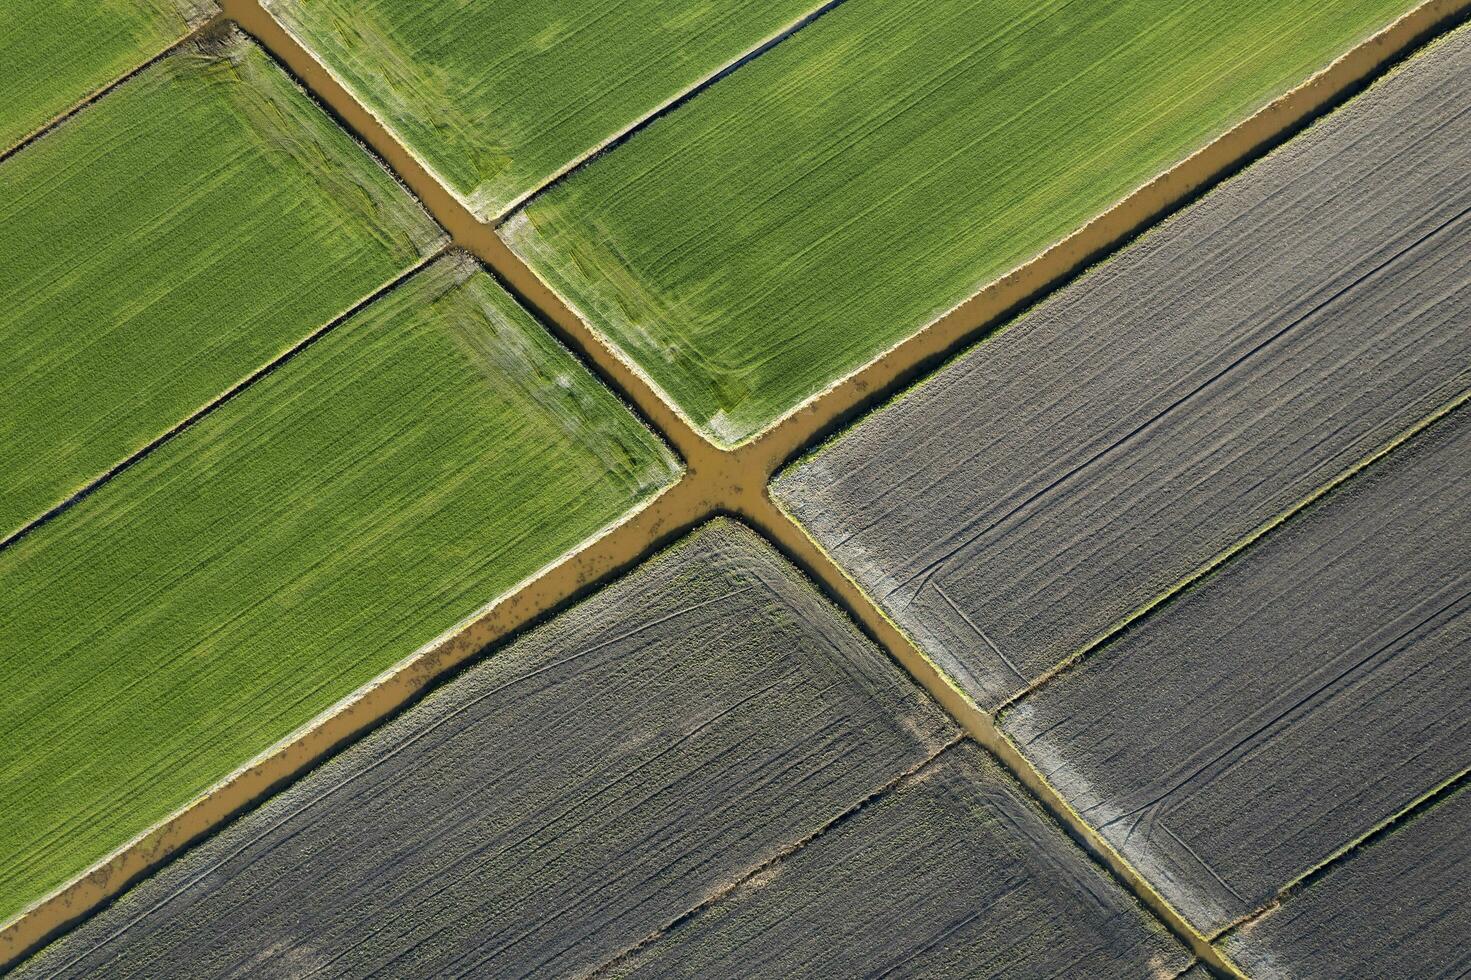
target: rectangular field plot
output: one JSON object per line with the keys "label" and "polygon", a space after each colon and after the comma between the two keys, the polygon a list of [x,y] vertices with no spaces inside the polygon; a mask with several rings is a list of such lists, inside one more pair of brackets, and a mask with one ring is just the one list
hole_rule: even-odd
{"label": "rectangular field plot", "polygon": [[230,33],[169,56],[0,165],[0,347],[6,359],[0,391],[0,539],[56,504],[438,247],[439,233],[411,197],[301,92],[256,46]]}
{"label": "rectangular field plot", "polygon": [[1471,386],[1471,115],[1471,34],[1461,32],[1213,193],[780,477],[776,497],[916,641],[979,702],[994,707]]}
{"label": "rectangular field plot", "polygon": [[1284,886],[1471,764],[1471,493],[1471,412],[1463,407],[1287,522],[1201,583],[1002,714],[1002,727],[1076,809],[1201,930],[1208,933],[1267,902]]}
{"label": "rectangular field plot", "polygon": [[209,977],[251,975],[583,976],[807,837],[937,753],[956,733],[936,707],[780,558],[745,529],[723,521],[706,526],[586,601],[491,656],[396,720],[141,885],[21,970],[20,976]]}
{"label": "rectangular field plot", "polygon": [[510,244],[719,443],[738,444],[1080,225],[1414,5],[1408,0],[1326,4],[1301,0],[1143,0],[1106,4],[981,0],[850,0],[529,204],[501,229]]}
{"label": "rectangular field plot", "polygon": [[1396,826],[1383,837],[1368,844],[1226,940],[1225,950],[1259,980],[1359,977],[1463,977],[1471,970],[1471,903],[1467,903],[1467,882],[1471,880],[1471,790],[1463,789]]}
{"label": "rectangular field plot", "polygon": [[617,977],[662,978],[905,976],[934,978],[1009,977],[1171,978],[1189,962],[1189,954],[1077,848],[981,749],[968,742],[951,749],[894,789],[667,933],[610,973]]}
{"label": "rectangular field plot", "polygon": [[402,2],[395,0],[266,0],[266,6],[477,214],[491,218],[617,134],[803,17],[819,0],[663,0],[659,3],[585,0],[539,3],[508,0]]}
{"label": "rectangular field plot", "polygon": [[0,152],[9,148],[57,116],[156,55],[215,12],[214,0],[110,0],[100,3],[83,0],[6,0],[0,22],[0,139]]}
{"label": "rectangular field plot", "polygon": [[1,554],[0,671],[9,684],[0,711],[0,800],[0,920],[86,867],[366,682],[631,509],[670,480],[678,466],[648,431],[475,266],[453,257],[434,264],[63,515]]}

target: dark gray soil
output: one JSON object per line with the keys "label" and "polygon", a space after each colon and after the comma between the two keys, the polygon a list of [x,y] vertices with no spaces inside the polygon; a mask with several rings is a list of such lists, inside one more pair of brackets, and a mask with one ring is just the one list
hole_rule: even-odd
{"label": "dark gray soil", "polygon": [[1471,75],[1471,34],[1461,32],[1123,252],[778,480],[777,497],[916,641],[984,705],[994,706],[1242,538],[1471,385]]}
{"label": "dark gray soil", "polygon": [[1191,956],[1073,844],[980,748],[966,742],[939,757],[919,774],[651,944],[614,973],[643,978],[690,977],[1007,977],[1174,978]]}
{"label": "dark gray soil", "polygon": [[1357,852],[1277,908],[1232,935],[1225,944],[1229,954],[1256,978],[1431,977],[1456,978],[1471,971],[1471,790],[1462,790]]}
{"label": "dark gray soil", "polygon": [[718,521],[488,660],[262,808],[171,865],[29,963],[20,975],[165,977],[390,975],[423,977],[555,975],[589,970],[659,929],[924,762],[958,734],[938,709],[778,556],[743,527]]}
{"label": "dark gray soil", "polygon": [[1002,725],[1071,803],[1196,924],[1208,932],[1263,904],[1291,881],[1471,764],[1471,433],[1471,407],[1467,405],[1281,526],[1188,592],[1003,714]]}

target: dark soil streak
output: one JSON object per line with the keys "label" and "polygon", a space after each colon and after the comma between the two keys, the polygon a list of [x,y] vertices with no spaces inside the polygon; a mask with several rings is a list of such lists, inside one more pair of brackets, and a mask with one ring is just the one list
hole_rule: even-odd
{"label": "dark soil streak", "polygon": [[604,967],[600,975],[648,977],[823,976],[1073,976],[1081,968],[1090,976],[1165,976],[1191,960],[1185,949],[1157,928],[1103,868],[1093,865],[995,761],[975,744],[954,745],[839,818],[814,837]]}

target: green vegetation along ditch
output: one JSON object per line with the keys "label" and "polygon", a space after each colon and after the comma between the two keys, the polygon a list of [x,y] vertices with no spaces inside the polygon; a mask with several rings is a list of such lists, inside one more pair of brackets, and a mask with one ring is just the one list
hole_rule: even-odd
{"label": "green vegetation along ditch", "polygon": [[1133,0],[1105,5],[985,0],[850,0],[534,201],[504,227],[511,245],[634,360],[699,425],[724,444],[738,444],[1086,221],[1414,5],[1407,0],[1326,4],[1305,0]]}
{"label": "green vegetation along ditch", "polygon": [[554,4],[485,0],[472,5],[452,0],[268,0],[267,6],[479,214],[493,216],[608,139],[803,16],[818,0],[662,0],[658,3],[626,3],[621,0],[567,0]]}
{"label": "green vegetation along ditch", "polygon": [[0,673],[8,682],[0,713],[0,800],[0,921],[88,866],[352,691],[648,498],[675,475],[677,465],[653,436],[482,272],[454,257],[435,264],[48,525],[0,555],[6,600],[0,607]]}

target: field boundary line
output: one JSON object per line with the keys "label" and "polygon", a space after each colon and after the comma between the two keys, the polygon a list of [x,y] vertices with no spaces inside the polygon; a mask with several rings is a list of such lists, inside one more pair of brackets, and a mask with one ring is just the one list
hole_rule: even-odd
{"label": "field boundary line", "polygon": [[640,118],[612,134],[559,169],[534,188],[515,198],[487,219],[498,227],[533,200],[600,157],[615,149],[660,119],[675,111],[724,78],[793,36],[848,0],[827,0],[822,5],[810,10],[716,70],[693,83]]}
{"label": "field boundary line", "polygon": [[365,106],[257,0],[219,0],[225,13],[284,67],[323,108],[380,159],[459,246],[484,263],[514,297],[543,318],[559,339],[581,357],[605,383],[632,405],[686,460],[703,455],[702,445],[714,449],[676,412],[628,362],[613,354],[601,338],[520,260],[486,222],[482,221]]}
{"label": "field boundary line", "polygon": [[[828,0],[804,13],[621,127],[615,130],[547,175],[534,187],[522,193],[492,212],[477,202],[475,193],[465,195],[458,191],[425,159],[408,145],[396,128],[368,106],[365,100],[343,79],[313,56],[321,68],[348,97],[370,115],[391,141],[412,157],[417,167],[423,170],[477,221],[496,227],[503,223],[532,200],[597,158],[614,149],[659,119],[674,111],[730,74],[789,38],[848,0]],[[239,21],[240,6],[256,6],[288,36],[293,44],[307,50],[307,44],[288,24],[271,11],[272,0],[246,0],[244,5],[225,0],[216,0],[229,16]]]}
{"label": "field boundary line", "polygon": [[359,299],[346,309],[301,337],[270,360],[260,365],[181,419],[151,438],[147,443],[113,464],[43,512],[0,539],[0,554],[14,546],[96,492],[112,480],[133,467],[268,376],[275,372],[374,302],[393,292],[426,267],[453,250],[453,245],[444,244]]}
{"label": "field boundary line", "polygon": [[1011,777],[1020,783],[1062,830],[1197,957],[1223,976],[1241,977],[1245,975],[1159,893],[1097,830],[1081,818],[1049,781],[996,725],[995,716],[979,706],[874,603],[861,588],[769,494],[755,512],[744,511],[739,515],[759,530],[857,622],[861,630],[882,648],[946,710],[967,735],[994,756]]}
{"label": "field boundary line", "polygon": [[201,37],[206,36],[229,20],[228,16],[221,11],[189,27],[184,34],[139,64],[93,91],[34,130],[22,136],[15,144],[0,150],[0,164],[24,150],[84,110],[166,58]]}
{"label": "field boundary line", "polygon": [[790,411],[763,433],[727,451],[711,442],[654,384],[522,261],[488,223],[480,219],[262,5],[262,0],[219,0],[223,15],[252,37],[343,127],[383,161],[460,248],[476,256],[499,282],[682,457],[686,473],[672,485],[347,697],[153,827],[0,926],[0,971],[109,900],[193,842],[264,800],[362,734],[413,704],[430,686],[588,594],[704,520],[727,513],[748,523],[797,566],[1021,784],[1063,830],[1215,973],[1233,978],[1244,975],[1075,811],[979,706],[924,654],[769,494],[769,482],[780,468],[846,422],[1007,317],[1291,136],[1471,8],[1471,0],[1428,0],[1031,260],[992,283],[908,339]]}
{"label": "field boundary line", "polygon": [[165,818],[0,926],[0,973],[112,899],[184,849],[243,812],[252,809],[362,735],[414,704],[434,683],[577,601],[607,580],[630,569],[698,522],[685,519],[699,510],[690,481],[681,479],[557,560],[530,575],[502,595],[330,707]]}
{"label": "field boundary line", "polygon": [[995,709],[998,716],[1058,678],[1072,671],[1137,625],[1251,549],[1277,528],[1313,507],[1347,483],[1451,415],[1471,401],[1471,389],[1467,389],[1394,435],[1390,440],[1342,469],[1317,488],[1249,531],[1161,592],[1126,614],[1076,651],[1055,664],[1020,690],[1011,695]]}
{"label": "field boundary line", "polygon": [[905,769],[803,837],[783,847],[772,857],[752,867],[738,878],[720,887],[694,905],[583,974],[588,979],[604,976],[683,925],[776,866],[790,859],[816,841],[864,810],[885,799],[917,777],[919,773],[936,763],[940,757],[965,741],[965,734],[957,734],[919,762]]}
{"label": "field boundary line", "polygon": [[1396,831],[1402,823],[1413,818],[1461,789],[1471,778],[1471,767],[1450,777],[1412,801],[1350,842],[1344,845],[1279,889],[1273,897],[1262,905],[1220,928],[1210,936],[1212,943],[1219,943],[1272,911],[1358,853]]}
{"label": "field boundary line", "polygon": [[764,459],[786,461],[834,433],[839,427],[937,366],[1014,315],[1037,302],[1094,264],[1274,149],[1361,90],[1410,53],[1462,20],[1471,10],[1471,0],[1426,0],[1180,161],[1149,180],[1068,235],[989,283],[940,317],[785,413],[771,426],[744,443]]}

